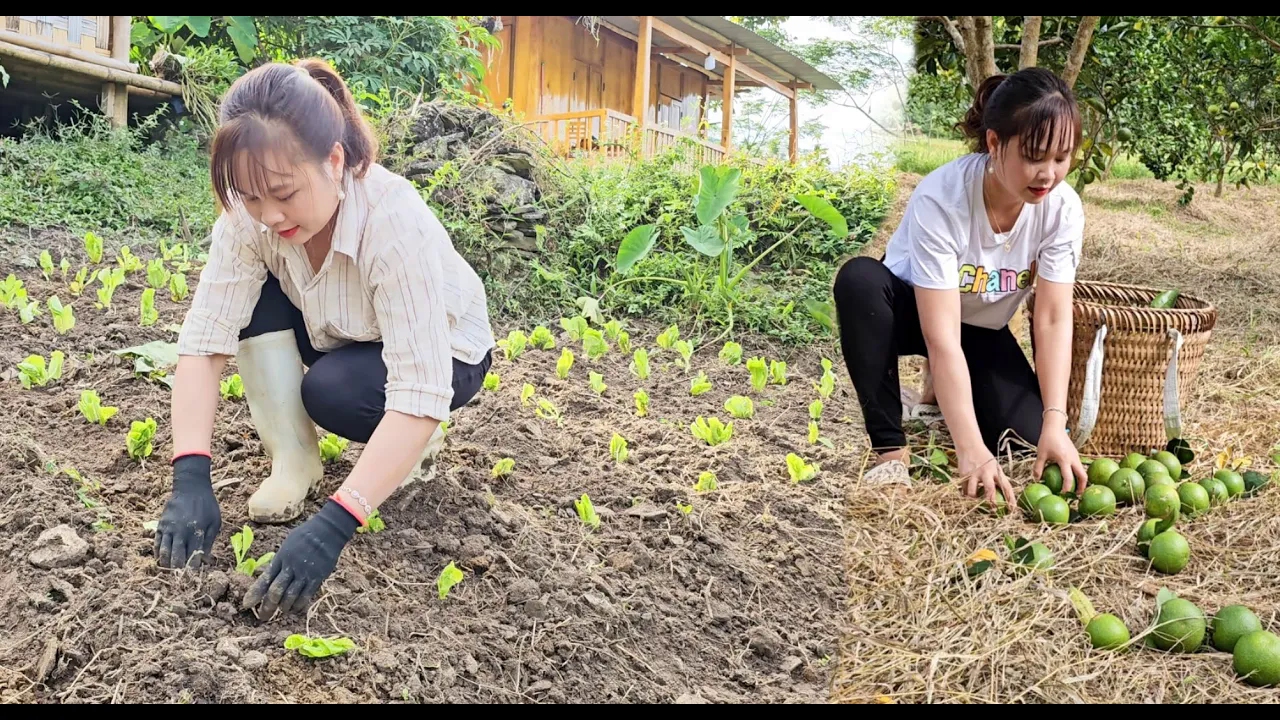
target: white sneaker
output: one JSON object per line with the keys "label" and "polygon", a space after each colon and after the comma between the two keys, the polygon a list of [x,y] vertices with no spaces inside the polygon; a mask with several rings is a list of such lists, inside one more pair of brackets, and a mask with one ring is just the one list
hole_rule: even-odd
{"label": "white sneaker", "polygon": [[293,330],[269,333],[240,341],[236,359],[252,421],[272,462],[271,474],[248,500],[248,515],[252,521],[264,523],[285,523],[299,516],[308,493],[318,485],[324,475],[314,423],[305,410],[301,395],[303,368]]}
{"label": "white sneaker", "polygon": [[443,448],[445,439],[445,434],[442,427],[438,426],[428,442],[420,460],[401,483],[399,487],[403,488],[415,482],[432,480],[436,473],[436,457]]}

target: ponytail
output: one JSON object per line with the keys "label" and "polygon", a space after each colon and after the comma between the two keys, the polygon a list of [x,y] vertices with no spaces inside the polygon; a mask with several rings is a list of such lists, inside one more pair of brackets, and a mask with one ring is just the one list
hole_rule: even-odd
{"label": "ponytail", "polygon": [[1082,121],[1076,99],[1070,87],[1059,77],[1047,69],[1032,67],[1007,75],[999,74],[988,77],[978,87],[973,103],[958,126],[973,143],[974,152],[989,153],[988,131],[994,131],[1002,148],[1014,137],[1020,138],[1021,153],[1025,158],[1035,160],[1047,151],[1064,150],[1074,155],[1082,140]]}
{"label": "ponytail", "polygon": [[270,63],[254,69],[235,81],[222,100],[219,127],[212,143],[211,178],[215,193],[223,206],[231,205],[230,196],[235,194],[234,181],[236,158],[244,151],[254,160],[249,167],[256,177],[246,180],[264,186],[266,172],[261,159],[266,152],[281,151],[291,157],[302,156],[319,163],[328,157],[336,142],[343,147],[345,167],[357,177],[363,177],[377,160],[378,142],[342,78],[326,61],[312,57],[292,64]]}

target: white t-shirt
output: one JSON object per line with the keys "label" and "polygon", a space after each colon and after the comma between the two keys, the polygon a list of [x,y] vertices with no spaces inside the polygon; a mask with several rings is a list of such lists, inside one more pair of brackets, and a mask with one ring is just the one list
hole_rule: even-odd
{"label": "white t-shirt", "polygon": [[903,219],[888,243],[884,262],[895,275],[911,285],[931,289],[960,289],[962,323],[993,329],[1006,327],[1038,276],[1053,282],[1073,283],[1081,252],[1084,220],[1082,203],[1077,193],[1065,181],[1060,183],[1038,204],[1025,204],[1012,229],[997,235],[988,220],[983,198],[983,175],[988,160],[985,154],[971,153],[939,167],[921,180],[908,202]]}

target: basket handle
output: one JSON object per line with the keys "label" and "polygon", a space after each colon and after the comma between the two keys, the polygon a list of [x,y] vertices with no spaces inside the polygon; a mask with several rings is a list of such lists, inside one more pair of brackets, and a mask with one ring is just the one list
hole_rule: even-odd
{"label": "basket handle", "polygon": [[1074,443],[1077,449],[1082,448],[1089,438],[1096,423],[1099,406],[1104,355],[1104,340],[1107,333],[1107,327],[1104,322],[1096,332],[1092,349],[1086,367],[1083,395]]}
{"label": "basket handle", "polygon": [[1178,393],[1178,359],[1183,343],[1183,336],[1177,328],[1170,328],[1168,332],[1173,344],[1170,360],[1166,370],[1163,398],[1164,421],[1167,438],[1171,440],[1181,438],[1182,428],[1180,409],[1180,401]]}

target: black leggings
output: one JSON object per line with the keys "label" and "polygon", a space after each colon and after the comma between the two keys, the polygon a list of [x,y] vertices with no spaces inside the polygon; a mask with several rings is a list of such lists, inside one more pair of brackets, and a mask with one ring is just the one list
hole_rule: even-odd
{"label": "black leggings", "polygon": [[[837,274],[833,292],[839,322],[842,351],[850,377],[856,389],[873,450],[882,453],[905,446],[898,367],[898,357],[907,355],[928,356],[912,287],[892,273],[882,262],[869,256],[850,259]],[[996,330],[961,324],[961,343],[970,376],[974,412],[985,445],[995,454],[1002,434],[1010,430],[1023,441],[1037,446],[1041,430],[1043,407],[1037,376],[1008,327]]]}
{"label": "black leggings", "polygon": [[[308,367],[301,386],[302,400],[308,414],[317,425],[344,438],[366,444],[385,413],[385,388],[387,372],[382,356],[383,343],[379,342],[353,343],[327,353],[316,350],[308,337],[301,311],[294,306],[282,290],[276,277],[269,273],[249,324],[240,332],[239,339],[243,340],[276,331],[293,330],[303,363]],[[493,358],[490,352],[477,366],[453,359],[451,411],[468,403],[480,389]]]}

